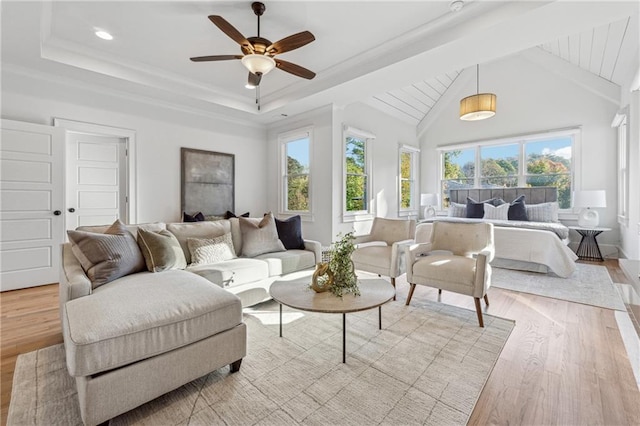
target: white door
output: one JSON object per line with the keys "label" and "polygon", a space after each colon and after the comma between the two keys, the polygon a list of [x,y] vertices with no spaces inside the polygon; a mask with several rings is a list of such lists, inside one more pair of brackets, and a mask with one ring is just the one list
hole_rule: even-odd
{"label": "white door", "polygon": [[80,226],[85,226],[111,224],[119,218],[127,224],[127,175],[126,142],[125,138],[92,135],[74,132],[67,132],[67,144],[66,217],[66,229],[74,229]]}
{"label": "white door", "polygon": [[64,208],[63,200],[64,181],[63,160],[65,133],[63,129],[2,119],[1,126],[0,167],[0,290],[3,291],[59,282],[60,246],[64,239],[64,217],[61,213]]}

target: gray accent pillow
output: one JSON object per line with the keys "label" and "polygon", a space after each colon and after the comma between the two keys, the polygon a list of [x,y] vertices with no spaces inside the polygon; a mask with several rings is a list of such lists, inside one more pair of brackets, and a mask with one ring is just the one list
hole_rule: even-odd
{"label": "gray accent pillow", "polygon": [[508,220],[508,216],[509,204],[504,204],[497,206],[492,205],[494,204],[484,203],[484,213],[483,218],[493,220]]}
{"label": "gray accent pillow", "polygon": [[178,240],[172,233],[167,230],[163,230],[155,232],[139,229],[138,234],[137,242],[144,257],[147,270],[151,272],[159,272],[174,269],[185,269],[187,265],[184,253]]}
{"label": "gray accent pillow", "polygon": [[192,262],[190,266],[211,264],[236,258],[235,250],[233,244],[231,232],[212,239],[190,238],[187,239],[187,243],[190,251]]}
{"label": "gray accent pillow", "polygon": [[254,257],[266,253],[285,251],[285,247],[278,237],[277,229],[274,218],[273,213],[267,213],[262,219],[252,218],[247,218],[239,217],[239,221],[242,238],[242,256],[247,257]]}
{"label": "gray accent pillow", "polygon": [[559,222],[558,212],[559,206],[557,202],[547,202],[549,203],[531,204],[526,204],[525,206],[528,219],[533,222]]}
{"label": "gray accent pillow", "polygon": [[119,219],[103,233],[68,230],[67,234],[72,244],[72,250],[80,262],[89,279],[91,280],[93,289],[121,277],[145,270],[145,261],[134,237]]}
{"label": "gray accent pillow", "polygon": [[448,214],[449,217],[466,217],[466,204],[461,204],[453,202],[451,202],[449,207]]}

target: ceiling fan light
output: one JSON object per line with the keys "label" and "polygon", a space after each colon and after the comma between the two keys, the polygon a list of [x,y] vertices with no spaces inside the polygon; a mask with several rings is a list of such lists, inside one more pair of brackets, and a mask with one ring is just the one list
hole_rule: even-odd
{"label": "ceiling fan light", "polygon": [[242,63],[251,73],[256,74],[260,73],[260,74],[264,75],[271,71],[276,65],[275,60],[271,57],[259,54],[249,54],[244,56],[241,60]]}
{"label": "ceiling fan light", "polygon": [[486,119],[494,116],[496,112],[496,106],[497,96],[492,93],[481,93],[463,98],[460,102],[460,119],[466,121],[476,121]]}

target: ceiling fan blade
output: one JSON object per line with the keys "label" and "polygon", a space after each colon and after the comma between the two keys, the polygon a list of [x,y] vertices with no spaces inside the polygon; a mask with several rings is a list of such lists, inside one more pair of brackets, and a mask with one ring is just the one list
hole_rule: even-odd
{"label": "ceiling fan blade", "polygon": [[259,86],[262,77],[262,73],[254,74],[250,72],[249,71],[248,80],[248,86],[252,87],[256,87]]}
{"label": "ceiling fan blade", "polygon": [[222,17],[217,15],[211,15],[207,17],[214,24],[223,32],[232,39],[242,46],[248,48],[253,54],[253,46],[238,30]]}
{"label": "ceiling fan blade", "polygon": [[244,56],[240,55],[212,55],[214,56],[209,56],[193,57],[189,59],[194,62],[216,61],[232,60],[239,59],[240,59]]}
{"label": "ceiling fan blade", "polygon": [[296,64],[278,59],[275,59],[277,67],[282,70],[297,76],[307,79],[313,79],[316,75],[315,73],[307,69]]}
{"label": "ceiling fan blade", "polygon": [[315,38],[311,32],[307,31],[304,31],[299,33],[292,35],[278,41],[267,47],[266,52],[271,55],[279,54],[296,49],[305,45],[315,40]]}

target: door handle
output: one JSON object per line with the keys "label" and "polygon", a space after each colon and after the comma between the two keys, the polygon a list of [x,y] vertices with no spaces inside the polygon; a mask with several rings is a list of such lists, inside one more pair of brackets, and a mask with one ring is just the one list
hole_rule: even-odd
{"label": "door handle", "polygon": [[68,211],[68,212],[72,213],[75,212],[75,208],[71,207],[73,208],[69,208]]}
{"label": "door handle", "polygon": [[52,213],[57,216],[61,215],[61,211],[60,210],[56,210]]}

